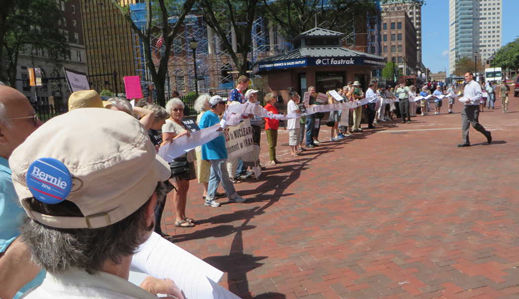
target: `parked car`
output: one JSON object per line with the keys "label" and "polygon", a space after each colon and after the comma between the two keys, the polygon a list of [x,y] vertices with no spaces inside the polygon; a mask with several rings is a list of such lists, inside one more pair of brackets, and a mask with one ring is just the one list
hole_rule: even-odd
{"label": "parked car", "polygon": [[518,75],[515,81],[514,96],[517,97],[519,96],[519,75]]}

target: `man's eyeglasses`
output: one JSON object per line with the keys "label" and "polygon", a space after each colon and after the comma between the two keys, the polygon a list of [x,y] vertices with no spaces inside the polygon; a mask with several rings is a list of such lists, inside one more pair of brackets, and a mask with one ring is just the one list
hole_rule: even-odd
{"label": "man's eyeglasses", "polygon": [[35,126],[39,126],[38,125],[40,121],[39,118],[37,114],[34,114],[32,115],[20,117],[15,117],[7,118],[11,120],[24,119],[32,119],[34,123]]}

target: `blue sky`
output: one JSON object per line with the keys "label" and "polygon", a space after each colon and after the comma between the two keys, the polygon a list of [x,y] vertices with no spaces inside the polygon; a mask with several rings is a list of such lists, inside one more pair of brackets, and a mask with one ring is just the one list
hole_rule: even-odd
{"label": "blue sky", "polygon": [[[422,35],[423,47],[422,54],[424,65],[429,68],[432,72],[436,72],[448,70],[448,61],[449,31],[448,27],[449,19],[449,0],[426,0],[426,4],[422,8]],[[519,37],[519,19],[517,16],[519,13],[519,0],[502,0],[503,6],[503,31],[502,42],[503,46]]]}

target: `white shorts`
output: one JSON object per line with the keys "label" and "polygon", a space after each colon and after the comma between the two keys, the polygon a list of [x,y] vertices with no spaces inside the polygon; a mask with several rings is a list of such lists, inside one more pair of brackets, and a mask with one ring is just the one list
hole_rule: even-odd
{"label": "white shorts", "polygon": [[298,144],[297,131],[300,129],[298,128],[296,129],[289,129],[289,146],[296,146]]}

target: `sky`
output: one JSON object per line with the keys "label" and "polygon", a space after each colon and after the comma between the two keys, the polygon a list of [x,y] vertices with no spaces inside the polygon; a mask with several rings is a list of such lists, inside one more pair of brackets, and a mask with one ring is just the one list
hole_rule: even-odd
{"label": "sky", "polygon": [[[423,43],[422,57],[424,65],[429,68],[432,72],[448,71],[449,30],[448,26],[449,22],[449,0],[426,0],[426,4],[422,8],[422,45]],[[502,19],[503,26],[502,33],[502,45],[505,45],[519,37],[519,18],[517,17],[519,13],[519,0],[502,0]]]}

